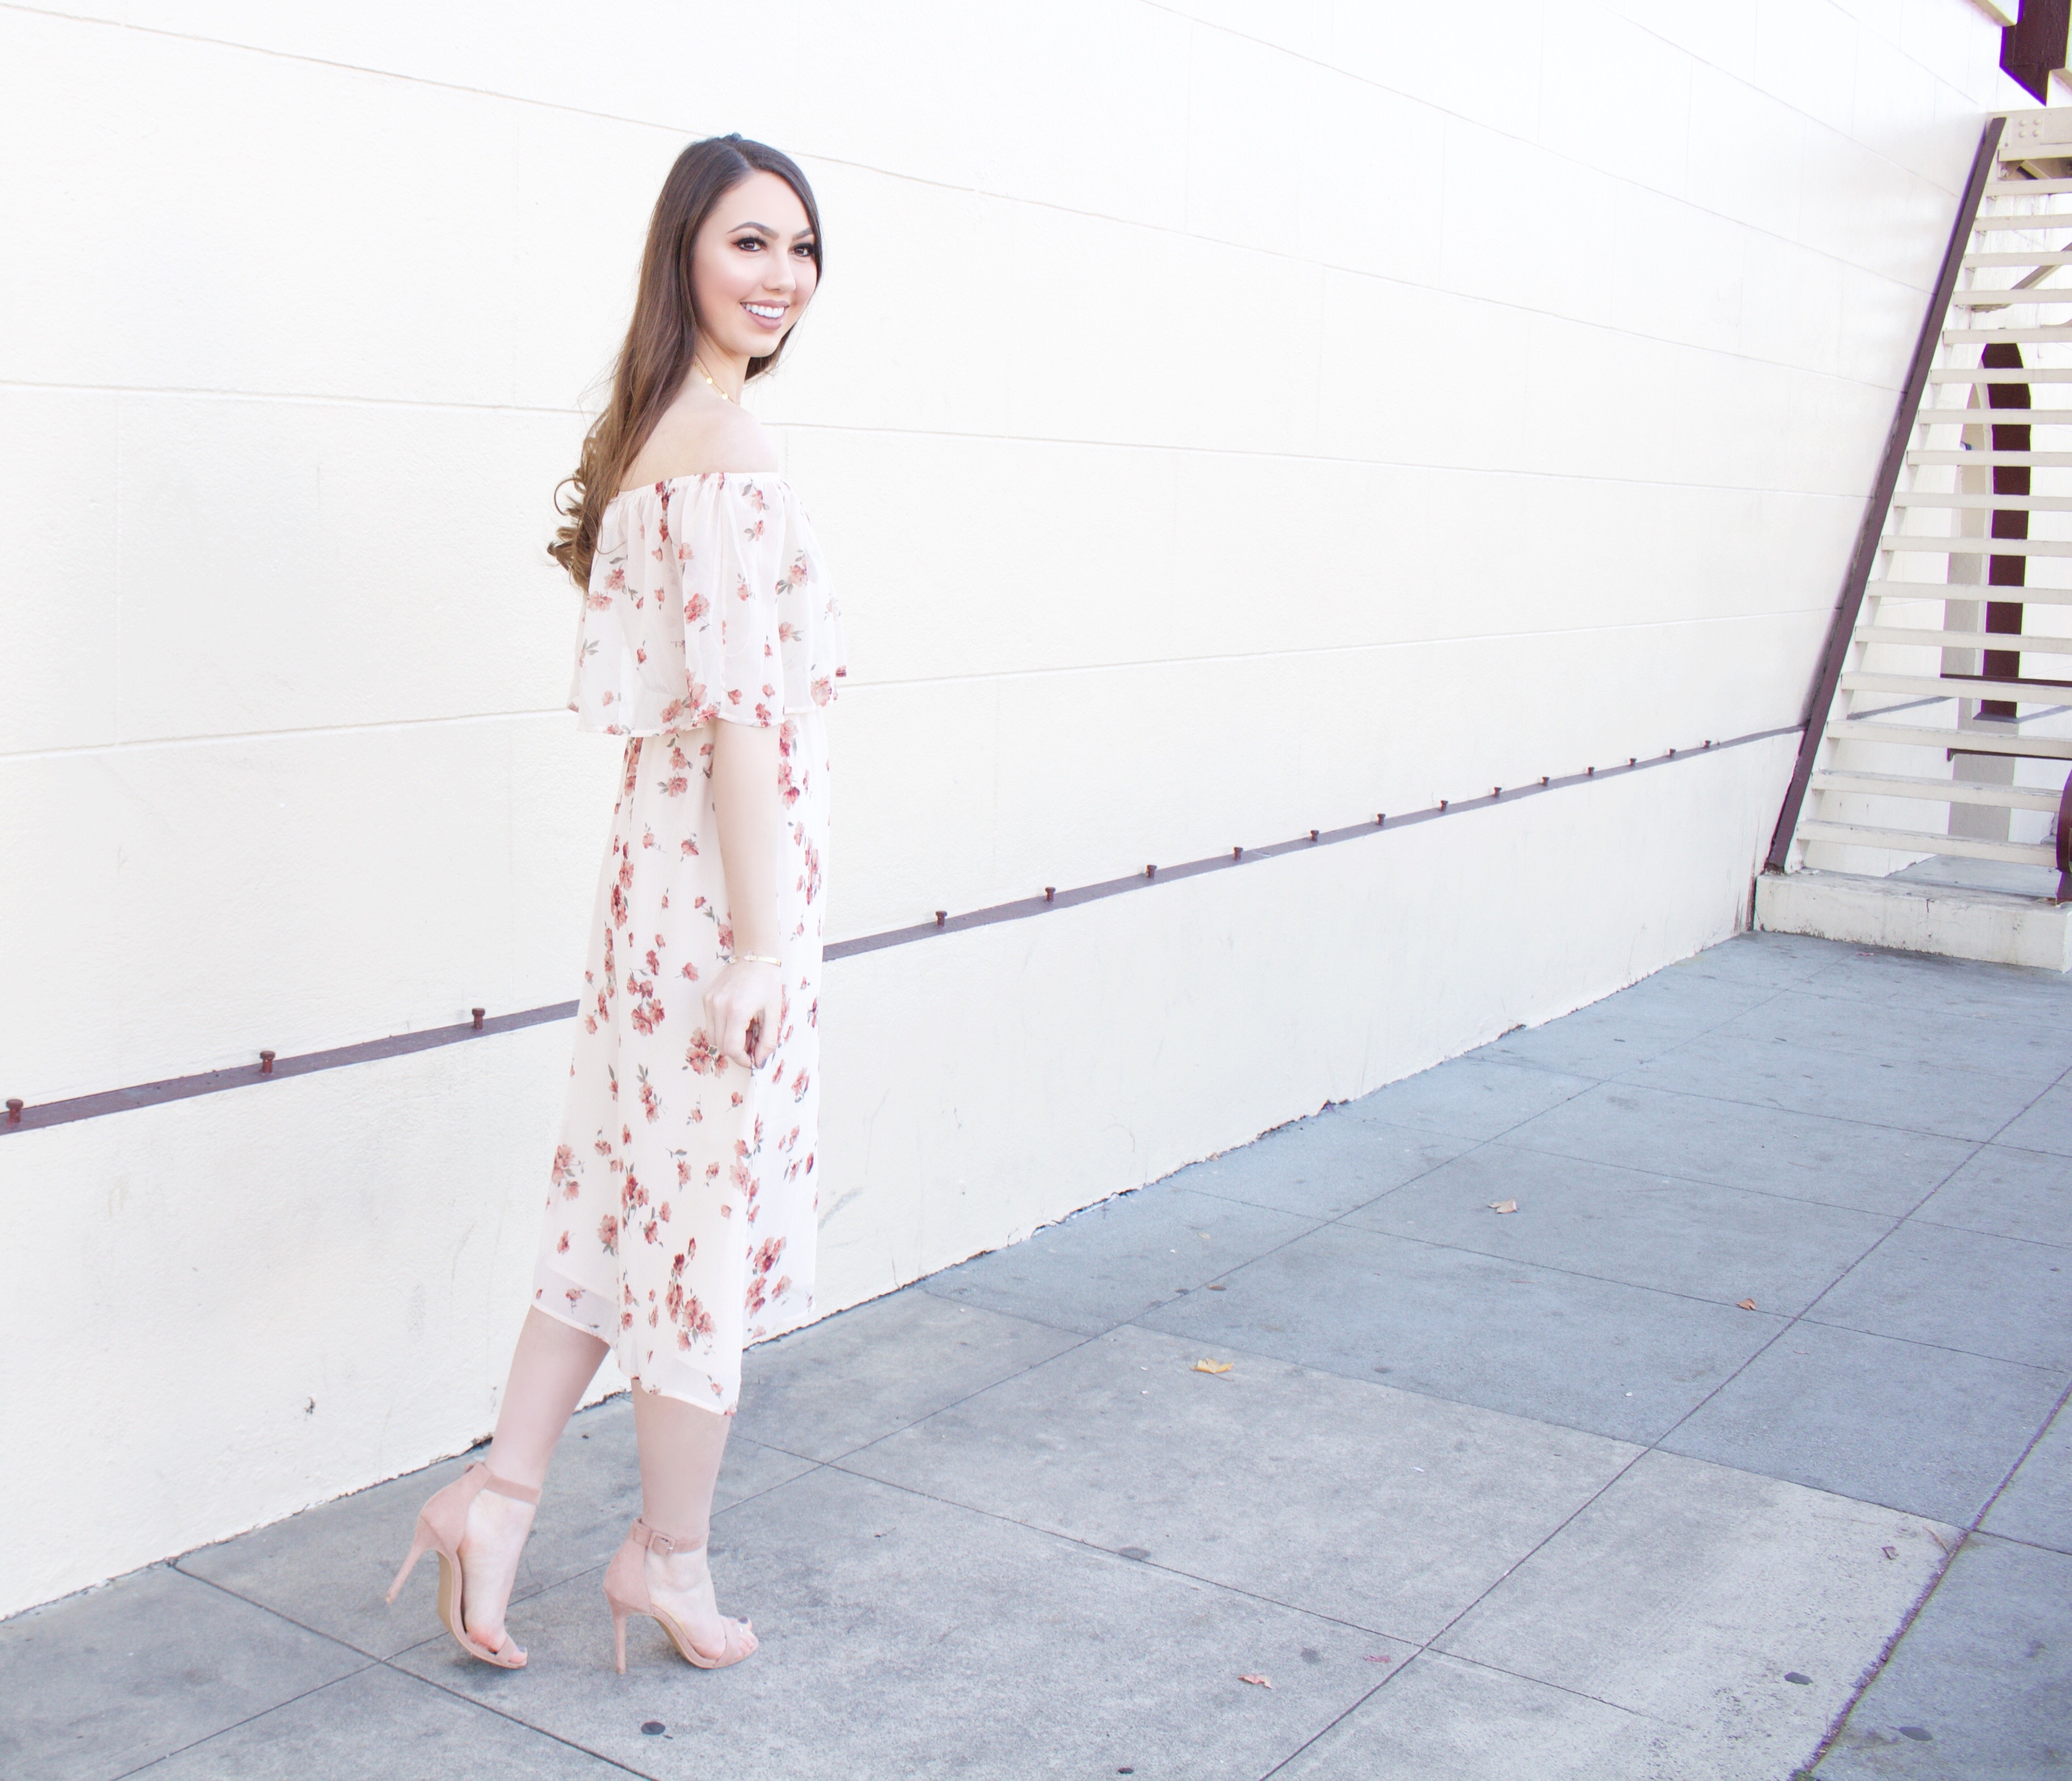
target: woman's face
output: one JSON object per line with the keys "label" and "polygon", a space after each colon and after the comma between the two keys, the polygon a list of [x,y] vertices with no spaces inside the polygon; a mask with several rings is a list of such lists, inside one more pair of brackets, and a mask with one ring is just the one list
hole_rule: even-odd
{"label": "woman's face", "polygon": [[815,244],[804,207],[788,183],[775,174],[758,171],[722,195],[701,228],[693,249],[693,298],[699,328],[716,348],[736,358],[760,358],[771,353],[802,314],[816,287],[817,268],[812,254]]}

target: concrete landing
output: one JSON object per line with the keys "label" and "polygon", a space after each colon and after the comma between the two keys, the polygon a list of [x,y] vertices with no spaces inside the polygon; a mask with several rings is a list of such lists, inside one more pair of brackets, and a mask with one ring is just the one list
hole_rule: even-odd
{"label": "concrete landing", "polygon": [[[739,1776],[748,1781],[1152,1777],[1175,1781],[2028,1781],[2066,1772],[2072,1661],[2072,982],[2054,975],[1762,934],[1742,937],[1573,1014],[1317,1116],[754,1352],[713,1524],[722,1602],[756,1620],[763,1649],[735,1669],[693,1672],[639,1622],[618,1677],[599,1577],[639,1500],[628,1405],[617,1399],[578,1417],[557,1458],[510,1619],[532,1662],[510,1673],[467,1662],[434,1627],[429,1570],[392,1610],[380,1599],[421,1501],[459,1458],[0,1623],[0,1775],[51,1781]],[[36,1463],[37,1430],[14,1429],[10,1462]]]}
{"label": "concrete landing", "polygon": [[2072,971],[2072,905],[2052,902],[2058,874],[2042,869],[1938,858],[1882,878],[1809,869],[1786,874],[1763,874],[1755,882],[1755,924],[1758,930],[2059,972]]}

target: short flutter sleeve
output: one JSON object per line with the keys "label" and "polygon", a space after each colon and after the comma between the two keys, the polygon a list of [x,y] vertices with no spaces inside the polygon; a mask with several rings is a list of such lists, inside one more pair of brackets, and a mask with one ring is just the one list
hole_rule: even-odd
{"label": "short flutter sleeve", "polygon": [[845,670],[839,608],[816,540],[796,494],[782,478],[753,473],[717,473],[659,483],[618,496],[605,512],[583,610],[570,704],[585,729],[622,734],[654,734],[725,721],[767,726],[781,722],[783,714],[828,705]]}

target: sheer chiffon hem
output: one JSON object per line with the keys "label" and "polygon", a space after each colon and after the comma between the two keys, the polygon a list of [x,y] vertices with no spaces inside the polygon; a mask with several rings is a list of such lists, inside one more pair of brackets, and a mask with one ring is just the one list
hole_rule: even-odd
{"label": "sheer chiffon hem", "polygon": [[536,1274],[532,1307],[559,1322],[602,1340],[612,1348],[622,1372],[635,1386],[687,1403],[707,1412],[732,1415],[738,1400],[738,1378],[729,1387],[693,1353],[640,1357],[641,1343],[632,1330],[620,1331],[618,1312],[603,1296],[544,1266]]}

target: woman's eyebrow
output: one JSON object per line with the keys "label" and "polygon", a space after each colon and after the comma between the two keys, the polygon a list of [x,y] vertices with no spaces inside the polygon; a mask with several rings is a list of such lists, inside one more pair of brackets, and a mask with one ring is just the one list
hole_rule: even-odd
{"label": "woman's eyebrow", "polygon": [[[738,232],[746,230],[754,230],[775,238],[781,233],[771,225],[749,220],[738,224],[729,232]],[[806,240],[812,238],[816,232],[808,228],[797,232],[792,239]]]}

